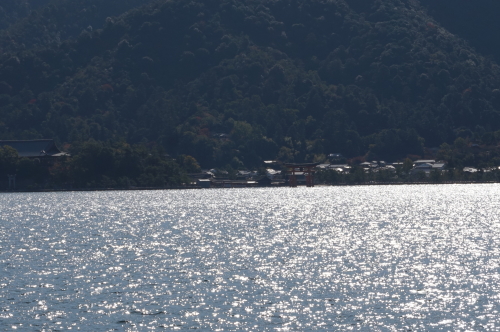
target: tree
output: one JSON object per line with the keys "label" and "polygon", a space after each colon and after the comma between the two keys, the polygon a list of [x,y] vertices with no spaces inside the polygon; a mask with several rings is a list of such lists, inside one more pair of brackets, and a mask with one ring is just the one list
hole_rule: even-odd
{"label": "tree", "polygon": [[0,174],[16,174],[18,168],[19,162],[19,157],[17,151],[13,148],[9,146],[0,147]]}
{"label": "tree", "polygon": [[191,173],[198,173],[202,170],[195,158],[191,156],[187,155],[181,155],[176,158],[177,162],[181,168],[183,168],[186,172]]}
{"label": "tree", "polygon": [[410,174],[409,173],[413,167],[413,161],[411,159],[407,158],[406,158],[403,163],[402,171],[403,170],[406,174]]}

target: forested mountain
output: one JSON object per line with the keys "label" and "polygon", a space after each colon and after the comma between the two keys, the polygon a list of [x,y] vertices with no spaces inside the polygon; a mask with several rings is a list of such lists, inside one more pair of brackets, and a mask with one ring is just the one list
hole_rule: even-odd
{"label": "forested mountain", "polygon": [[[500,163],[495,145],[500,136],[500,68],[491,58],[480,55],[463,39],[447,30],[416,1],[406,0],[222,0],[159,0],[135,7],[148,1],[54,0],[0,32],[0,139],[54,138],[58,142],[78,147],[90,140],[112,145],[120,143],[162,146],[171,156],[192,155],[204,167],[258,167],[266,158],[287,161],[322,161],[329,152],[341,153],[349,158],[397,160],[410,155],[424,156],[426,148],[441,147],[441,156],[458,147],[452,144],[457,140],[481,144],[487,149],[490,163]],[[471,163],[478,163],[478,154],[463,157]]]}
{"label": "forested mountain", "polygon": [[28,16],[31,12],[31,11],[48,2],[48,0],[34,1],[7,0],[3,0],[0,6],[0,29],[8,28],[11,24],[15,23],[23,18]]}
{"label": "forested mountain", "polygon": [[52,44],[57,45],[68,39],[76,37],[85,29],[91,31],[95,28],[102,28],[107,17],[119,15],[135,7],[148,3],[151,0],[26,0],[22,1],[16,0],[3,0],[0,10],[0,28],[9,27],[0,32],[0,48],[4,51],[16,52],[32,48],[46,47]]}
{"label": "forested mountain", "polygon": [[493,0],[474,1],[438,0],[419,0],[427,8],[429,13],[445,28],[451,32],[466,40],[481,53],[488,56],[493,56],[496,62],[500,62],[500,37],[497,32],[500,28],[500,20],[498,20],[498,14],[500,11],[500,2]]}

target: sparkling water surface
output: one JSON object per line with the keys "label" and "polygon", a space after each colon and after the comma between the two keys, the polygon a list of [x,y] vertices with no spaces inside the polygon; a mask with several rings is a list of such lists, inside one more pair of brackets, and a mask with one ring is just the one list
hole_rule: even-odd
{"label": "sparkling water surface", "polygon": [[263,331],[500,331],[500,325],[500,184],[470,185],[372,186],[299,188],[43,193],[0,194],[0,330],[41,331],[146,331],[150,330]]}

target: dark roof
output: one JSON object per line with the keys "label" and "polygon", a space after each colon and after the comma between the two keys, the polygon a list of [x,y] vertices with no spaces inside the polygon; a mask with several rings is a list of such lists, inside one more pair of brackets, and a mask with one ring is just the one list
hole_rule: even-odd
{"label": "dark roof", "polygon": [[315,167],[320,164],[319,162],[317,163],[285,163],[284,165],[287,167]]}
{"label": "dark roof", "polygon": [[60,151],[56,146],[52,139],[42,139],[38,140],[34,140],[14,141],[15,140],[7,141],[0,141],[0,147],[9,146],[15,149],[20,157],[45,157],[49,156],[55,157],[59,156],[68,155],[65,153]]}

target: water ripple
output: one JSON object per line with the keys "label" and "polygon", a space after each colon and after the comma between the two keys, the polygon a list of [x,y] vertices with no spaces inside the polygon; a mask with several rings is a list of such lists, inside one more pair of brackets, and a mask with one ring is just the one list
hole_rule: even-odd
{"label": "water ripple", "polygon": [[341,187],[215,190],[0,194],[0,329],[5,330],[48,331],[77,329],[89,331],[134,331],[188,329],[223,331],[310,331],[314,330],[389,331],[411,330],[420,331],[500,331],[500,260],[499,185],[454,185]]}

